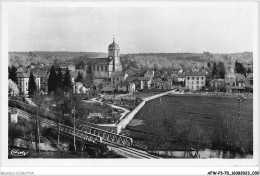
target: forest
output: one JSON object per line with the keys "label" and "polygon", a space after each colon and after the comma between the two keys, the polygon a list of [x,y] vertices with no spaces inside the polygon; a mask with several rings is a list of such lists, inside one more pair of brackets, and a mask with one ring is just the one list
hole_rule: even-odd
{"label": "forest", "polygon": [[[252,69],[253,61],[253,52],[246,52],[227,54],[218,54],[206,52],[202,53],[148,53],[126,54],[121,54],[121,60],[124,70],[125,70],[131,67],[138,68],[155,68],[159,70],[162,69],[178,69],[182,68],[187,69],[206,67],[208,62],[209,62],[213,65],[214,62],[224,62],[226,69],[233,68],[236,61],[242,62],[245,67],[250,66]],[[76,64],[88,58],[95,57],[107,57],[107,53],[97,52],[47,52],[37,51],[35,52],[9,52],[9,66],[15,65],[15,67],[26,66],[33,64],[37,65],[42,64],[49,66],[51,66],[56,58],[59,62],[72,62]]]}

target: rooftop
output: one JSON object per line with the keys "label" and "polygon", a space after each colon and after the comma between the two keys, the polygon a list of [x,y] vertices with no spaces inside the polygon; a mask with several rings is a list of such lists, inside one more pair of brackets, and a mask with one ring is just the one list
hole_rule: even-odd
{"label": "rooftop", "polygon": [[186,73],[186,76],[205,76],[207,75],[203,72],[190,72]]}

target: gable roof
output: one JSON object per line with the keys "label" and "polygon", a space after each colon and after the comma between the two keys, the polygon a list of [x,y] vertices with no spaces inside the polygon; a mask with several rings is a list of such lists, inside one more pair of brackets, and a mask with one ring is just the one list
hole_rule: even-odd
{"label": "gable roof", "polygon": [[112,72],[111,76],[113,77],[114,76],[124,76],[125,74],[125,72],[119,71],[115,71],[117,72]]}
{"label": "gable roof", "polygon": [[152,78],[148,77],[138,77],[137,79],[141,81],[148,81]]}
{"label": "gable roof", "polygon": [[206,76],[206,73],[202,72],[190,72],[186,73],[186,76]]}
{"label": "gable roof", "polygon": [[177,74],[178,78],[185,78],[185,73],[179,73]]}
{"label": "gable roof", "polygon": [[117,86],[129,86],[131,84],[127,81],[123,81],[119,83],[118,82]]}
{"label": "gable roof", "polygon": [[138,77],[128,77],[127,76],[126,81],[131,82],[135,81],[137,78]]}
{"label": "gable roof", "polygon": [[16,77],[21,78],[29,78],[29,75],[23,72],[18,72],[16,76]]}

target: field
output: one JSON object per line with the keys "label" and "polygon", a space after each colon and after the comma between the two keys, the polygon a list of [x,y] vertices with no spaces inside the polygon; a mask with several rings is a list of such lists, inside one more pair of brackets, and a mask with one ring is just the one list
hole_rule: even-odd
{"label": "field", "polygon": [[239,109],[239,103],[236,97],[220,97],[188,95],[173,95],[169,96],[166,96],[147,102],[143,108],[138,112],[132,121],[128,124],[127,128],[134,140],[144,145],[152,146],[156,145],[154,141],[148,137],[151,134],[158,137],[163,136],[170,140],[168,142],[163,140],[162,149],[175,149],[179,147],[176,145],[171,140],[174,135],[174,128],[183,128],[183,125],[178,125],[179,122],[190,122],[185,125],[191,127],[195,124],[198,124],[203,130],[212,135],[205,139],[204,143],[213,143],[216,139],[215,132],[221,130],[221,125],[224,119],[230,117],[237,119],[239,116],[246,132],[250,147],[252,150],[253,138],[253,99],[251,98],[241,102],[240,111],[240,115],[238,115]]}

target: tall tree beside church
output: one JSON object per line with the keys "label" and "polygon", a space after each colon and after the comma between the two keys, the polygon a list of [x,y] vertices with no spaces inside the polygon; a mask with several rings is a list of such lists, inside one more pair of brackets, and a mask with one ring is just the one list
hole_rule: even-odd
{"label": "tall tree beside church", "polygon": [[34,94],[34,92],[38,91],[37,90],[36,81],[35,83],[35,78],[32,71],[31,71],[29,79],[28,88],[28,93],[30,96]]}
{"label": "tall tree beside church", "polygon": [[226,71],[225,66],[223,62],[219,62],[218,66],[219,74],[219,78],[224,79],[225,77]]}
{"label": "tall tree beside church", "polygon": [[78,75],[75,81],[78,82],[83,82],[83,73],[79,72],[78,71]]}
{"label": "tall tree beside church", "polygon": [[63,83],[64,91],[66,92],[70,92],[72,90],[72,86],[71,77],[69,71],[70,70],[66,70],[64,77]]}
{"label": "tall tree beside church", "polygon": [[212,77],[214,78],[218,78],[219,76],[219,71],[218,66],[214,61],[212,72]]}
{"label": "tall tree beside church", "polygon": [[63,78],[64,80],[62,72],[60,67],[58,67],[57,72],[57,87],[63,88]]}
{"label": "tall tree beside church", "polygon": [[87,75],[86,80],[87,84],[91,87],[93,85],[94,77],[94,76],[91,66],[89,66],[87,71]]}
{"label": "tall tree beside church", "polygon": [[57,87],[57,76],[54,66],[51,67],[49,78],[48,81],[48,92],[50,93],[55,91]]}
{"label": "tall tree beside church", "polygon": [[12,65],[9,71],[9,79],[10,79],[16,83],[17,84],[18,83],[17,76],[16,77],[17,73],[16,74],[17,70],[15,66],[13,65]]}
{"label": "tall tree beside church", "polygon": [[240,73],[246,76],[246,69],[242,63],[236,61],[235,64],[235,71],[236,73]]}

